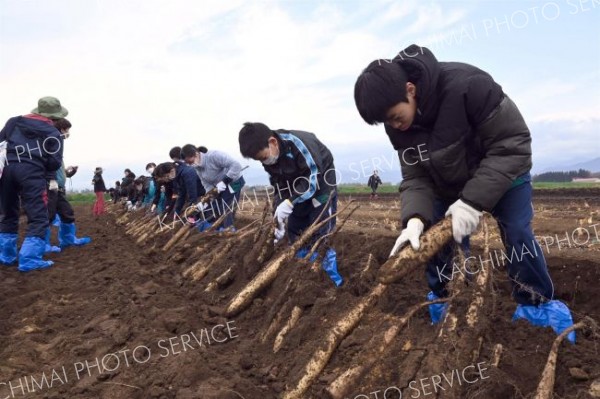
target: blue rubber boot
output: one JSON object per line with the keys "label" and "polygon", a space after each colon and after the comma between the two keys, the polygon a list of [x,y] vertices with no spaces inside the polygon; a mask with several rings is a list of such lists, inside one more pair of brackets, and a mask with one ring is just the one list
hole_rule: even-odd
{"label": "blue rubber boot", "polygon": [[36,237],[26,237],[21,247],[19,254],[19,262],[18,271],[25,272],[47,268],[53,265],[53,262],[42,259],[45,249],[45,242],[42,238]]}
{"label": "blue rubber boot", "polygon": [[[443,318],[447,309],[448,305],[447,303],[439,303],[435,304],[431,304],[428,306],[431,319],[433,325],[439,323]],[[427,300],[430,301],[441,299],[431,291],[427,295]]]}
{"label": "blue rubber boot", "polygon": [[57,213],[54,219],[51,223],[52,226],[59,227],[61,222],[61,220],[58,214]]}
{"label": "blue rubber boot", "polygon": [[51,231],[49,226],[47,229],[45,240],[45,253],[59,253],[61,252],[61,248],[57,246],[52,246],[50,242],[51,235]]}
{"label": "blue rubber boot", "polygon": [[[296,253],[296,257],[300,259],[303,259],[308,255],[309,249],[305,247],[301,247]],[[314,262],[317,258],[318,254],[316,252],[311,255],[310,262]]]}
{"label": "blue rubber boot", "polygon": [[15,233],[0,233],[0,264],[7,265],[11,265],[17,261],[17,243],[18,235]]}
{"label": "blue rubber boot", "polygon": [[[538,306],[530,305],[525,305],[519,304],[513,316],[513,321],[520,319],[527,319],[533,326],[550,327],[558,334],[562,333],[564,330],[573,325],[573,321],[570,310],[565,304],[558,300],[552,300]],[[571,343],[575,343],[576,339],[575,331],[571,331],[566,337]]]}
{"label": "blue rubber boot", "polygon": [[341,286],[343,283],[343,279],[338,272],[337,265],[337,257],[336,252],[333,248],[329,248],[326,253],[321,265],[324,271],[326,272],[337,287]]}
{"label": "blue rubber boot", "polygon": [[198,222],[197,221],[196,228],[199,232],[203,232],[209,229],[212,225],[212,224],[205,220],[204,221]]}
{"label": "blue rubber boot", "polygon": [[76,227],[74,223],[61,223],[59,229],[59,246],[63,249],[70,246],[82,246],[88,244],[92,240],[88,237],[77,238],[75,234],[76,232]]}

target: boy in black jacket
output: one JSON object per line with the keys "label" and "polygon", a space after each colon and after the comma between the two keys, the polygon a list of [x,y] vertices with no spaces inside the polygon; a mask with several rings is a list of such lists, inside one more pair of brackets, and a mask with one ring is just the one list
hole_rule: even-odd
{"label": "boy in black jacket", "polygon": [[0,224],[0,263],[9,265],[17,261],[17,243],[19,222],[20,200],[25,210],[29,221],[24,241],[18,254],[18,270],[23,272],[50,267],[54,262],[42,259],[45,251],[45,238],[49,225],[47,203],[47,177],[49,172],[55,172],[61,167],[63,147],[61,134],[53,125],[53,120],[65,117],[69,112],[62,106],[59,100],[53,97],[43,97],[38,102],[38,106],[28,115],[11,118],[0,133],[0,141],[7,141],[6,161],[0,181],[0,203],[2,210]]}
{"label": "boy in black jacket", "polygon": [[[541,248],[536,241],[531,228],[533,213],[531,202],[532,191],[530,174],[531,162],[531,138],[529,130],[517,107],[488,73],[468,64],[453,62],[439,62],[428,49],[413,45],[398,54],[393,60],[378,60],[371,63],[360,75],[355,86],[355,101],[362,118],[369,124],[384,123],[386,132],[395,149],[399,152],[403,179],[400,187],[403,229],[389,256],[395,255],[401,246],[409,241],[415,250],[419,250],[419,238],[423,231],[446,216],[451,216],[454,240],[468,248],[468,238],[476,229],[483,211],[490,212],[497,220],[507,252],[521,254],[507,266],[509,276],[513,283],[513,296],[518,304],[514,319],[524,318],[536,325],[551,326],[558,334],[573,323],[568,306],[554,299],[554,289]],[[452,246],[447,246],[427,266],[427,277],[431,291],[428,300],[447,296],[446,284],[452,277]],[[442,317],[444,305],[430,305],[430,311],[434,324]],[[573,342],[576,336],[573,332],[568,338]]]}
{"label": "boy in black jacket", "polygon": [[[274,219],[277,224],[274,233],[276,241],[282,240],[287,231],[290,242],[296,241],[309,226],[320,221],[319,216],[330,198],[328,208],[323,213],[322,219],[335,214],[337,207],[337,188],[335,168],[332,155],[328,148],[311,133],[300,131],[279,130],[273,131],[263,123],[245,123],[239,134],[240,149],[242,156],[260,161],[270,177],[270,183],[275,189],[275,206]],[[329,247],[321,265],[338,287],[344,282],[337,270],[337,259],[335,250]],[[335,217],[312,237],[312,244],[320,237],[333,231],[335,227]],[[302,258],[308,254],[308,248],[302,248],[297,255]],[[287,230],[284,224],[287,220]]]}

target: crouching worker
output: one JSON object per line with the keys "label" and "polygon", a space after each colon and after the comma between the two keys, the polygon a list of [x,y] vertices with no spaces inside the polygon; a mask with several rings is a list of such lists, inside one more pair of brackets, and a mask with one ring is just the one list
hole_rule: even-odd
{"label": "crouching worker", "polygon": [[[59,248],[50,244],[50,229],[47,230],[46,241],[46,252],[60,252],[61,249],[71,246],[83,246],[92,240],[88,237],[77,238],[75,234],[76,230],[74,210],[68,201],[66,195],[66,179],[72,177],[77,171],[78,167],[69,167],[65,169],[64,161],[58,170],[51,176],[54,178],[49,181],[48,201],[48,214],[51,224],[55,220],[58,215],[60,221],[58,225]],[[54,125],[61,133],[63,140],[69,139],[71,124],[65,117],[55,121]]]}
{"label": "crouching worker", "polygon": [[[333,157],[330,151],[314,134],[301,131],[271,130],[263,123],[245,123],[239,134],[240,152],[245,157],[260,161],[270,177],[270,183],[275,188],[274,199],[275,211],[274,218],[277,224],[274,234],[277,241],[281,240],[286,234],[285,222],[287,221],[287,231],[290,243],[294,243],[308,227],[336,213],[337,209],[337,192],[336,175]],[[327,242],[323,243],[328,246],[323,262],[322,267],[338,287],[344,282],[337,269],[336,251]],[[332,232],[335,227],[335,216],[313,236],[307,246],[300,249],[296,255],[300,258],[304,258],[318,238]],[[310,260],[316,259],[316,253]],[[324,209],[328,202],[328,209]]]}
{"label": "crouching worker", "polygon": [[[153,176],[158,184],[173,187],[177,187],[177,198],[173,206],[173,218],[175,221],[178,217],[182,222],[186,222],[181,212],[187,207],[196,205],[205,192],[204,188],[201,183],[200,179],[193,168],[187,165],[177,162],[166,162],[158,165],[154,171]],[[153,203],[152,211],[156,210]]]}
{"label": "crouching worker", "polygon": [[65,117],[68,112],[55,97],[43,97],[38,102],[38,106],[28,115],[11,118],[0,133],[0,142],[6,140],[6,164],[3,169],[0,181],[0,202],[1,206],[0,227],[0,263],[10,265],[17,261],[17,245],[20,207],[22,203],[27,215],[28,223],[24,241],[18,254],[18,270],[23,272],[50,267],[54,262],[42,259],[45,252],[45,239],[49,226],[47,203],[48,199],[47,188],[47,173],[57,171],[62,166],[62,139],[60,133],[54,126],[52,120]]}
{"label": "crouching worker", "polygon": [[[564,303],[553,299],[554,289],[542,251],[532,232],[531,139],[530,132],[516,105],[489,74],[471,65],[453,62],[439,62],[428,49],[413,45],[402,51],[392,62],[373,61],[360,75],[355,85],[355,102],[361,116],[369,124],[384,123],[386,132],[395,149],[399,152],[403,179],[400,187],[402,231],[391,252],[394,256],[407,241],[417,251],[422,232],[445,217],[451,215],[453,235],[456,242],[468,247],[468,237],[477,229],[483,210],[491,213],[497,221],[507,253],[523,255],[508,264],[507,270],[513,285],[512,295],[518,304],[513,320],[523,318],[535,325],[552,327],[558,334],[573,324],[570,311]],[[428,300],[449,296],[445,285],[452,277],[452,247],[447,245],[427,266],[426,274],[430,290]],[[444,305],[432,305],[429,310],[434,324],[443,316]],[[568,337],[573,343],[576,336],[573,332]]]}
{"label": "crouching worker", "polygon": [[242,173],[242,168],[240,163],[227,154],[219,151],[208,151],[200,153],[196,146],[189,144],[182,147],[181,154],[186,163],[194,168],[207,192],[216,191],[214,198],[208,204],[199,202],[196,207],[200,214],[196,224],[199,231],[204,231],[223,215],[227,213],[219,229],[234,228],[234,218],[239,202],[241,191],[245,183]]}

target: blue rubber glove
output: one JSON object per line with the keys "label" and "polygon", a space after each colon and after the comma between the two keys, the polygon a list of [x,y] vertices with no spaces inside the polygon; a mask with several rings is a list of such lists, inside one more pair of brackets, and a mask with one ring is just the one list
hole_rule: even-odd
{"label": "blue rubber glove", "polygon": [[[562,333],[564,330],[573,325],[573,321],[570,310],[565,304],[558,300],[553,300],[539,305],[540,306],[528,305],[519,304],[513,316],[513,321],[520,319],[527,319],[532,325],[544,327],[550,327],[558,334]],[[575,343],[576,339],[575,330],[567,334],[567,338],[571,343]]]}

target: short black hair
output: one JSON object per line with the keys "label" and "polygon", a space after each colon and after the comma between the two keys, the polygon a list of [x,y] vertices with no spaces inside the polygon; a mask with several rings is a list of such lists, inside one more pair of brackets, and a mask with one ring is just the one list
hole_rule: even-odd
{"label": "short black hair", "polygon": [[61,118],[53,121],[54,127],[60,131],[71,128],[72,126],[71,122],[67,119],[65,118]]}
{"label": "short black hair", "polygon": [[203,146],[198,146],[197,149],[200,153],[207,153],[208,151],[207,147]]}
{"label": "short black hair", "polygon": [[181,147],[177,146],[175,147],[173,147],[169,152],[169,157],[172,159],[176,159],[178,160],[182,158],[181,155]]}
{"label": "short black hair", "polygon": [[400,64],[396,62],[388,62],[384,60],[377,60],[370,63],[368,67],[363,71],[356,81],[354,89],[354,97],[356,106],[363,120],[370,125],[374,125],[385,121],[387,111],[392,107],[401,102],[408,102],[406,84],[409,80],[407,74]]}
{"label": "short black hair", "polygon": [[145,170],[146,170],[151,167],[154,167],[155,169],[156,165],[156,164],[152,162],[151,162],[147,164],[145,168]]}
{"label": "short black hair", "polygon": [[169,173],[175,168],[175,164],[172,162],[166,162],[160,164],[156,167],[154,173],[152,174],[156,177],[160,178],[165,176]]}
{"label": "short black hair", "polygon": [[239,133],[239,142],[241,155],[247,158],[254,158],[259,152],[268,147],[268,142],[269,138],[274,136],[273,131],[265,124],[257,122],[256,123],[246,122]]}
{"label": "short black hair", "polygon": [[196,146],[191,144],[185,144],[181,149],[181,159],[184,160],[189,157],[193,157],[199,152]]}

